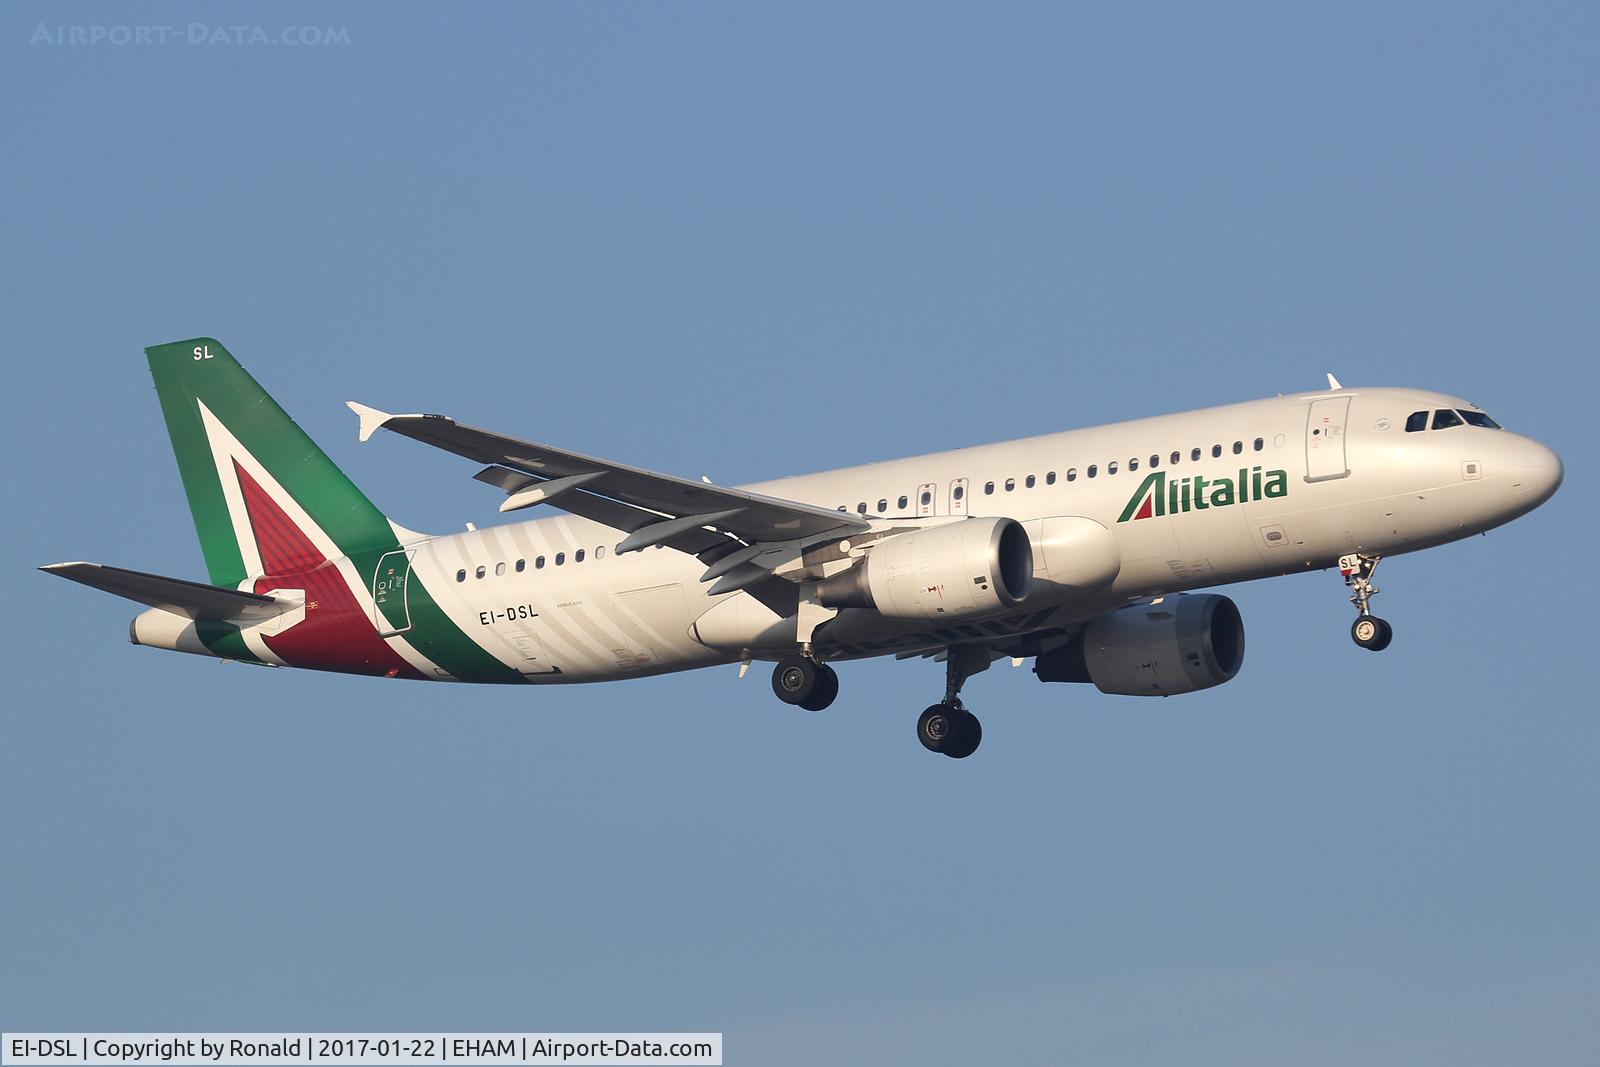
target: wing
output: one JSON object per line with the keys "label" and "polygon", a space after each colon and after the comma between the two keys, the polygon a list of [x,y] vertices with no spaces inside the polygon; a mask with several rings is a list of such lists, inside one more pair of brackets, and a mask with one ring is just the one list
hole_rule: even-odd
{"label": "wing", "polygon": [[297,605],[280,601],[272,597],[88,562],[70,562],[43,566],[40,570],[141,603],[193,619],[264,620],[294,609]]}
{"label": "wing", "polygon": [[760,553],[756,546],[811,541],[828,534],[843,536],[872,528],[858,516],[803,503],[680,478],[463,425],[445,416],[426,414],[393,415],[352,402],[348,406],[360,417],[360,440],[364,441],[380,427],[490,466],[474,476],[507,492],[502,512],[543,502],[627,533],[618,551],[634,551],[660,544],[696,555],[709,564],[742,556],[736,564],[707,575],[707,579],[744,567]]}

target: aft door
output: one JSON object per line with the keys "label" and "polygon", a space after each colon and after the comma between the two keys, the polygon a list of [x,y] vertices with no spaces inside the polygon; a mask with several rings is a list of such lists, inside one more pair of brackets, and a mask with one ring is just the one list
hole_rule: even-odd
{"label": "aft door", "polygon": [[392,636],[412,629],[409,613],[408,591],[412,557],[415,549],[391,551],[381,557],[375,569],[371,587],[372,599],[369,608],[369,618],[381,637]]}
{"label": "aft door", "polygon": [[1310,404],[1306,434],[1307,483],[1342,478],[1349,474],[1346,456],[1346,423],[1351,399],[1348,395],[1316,399]]}

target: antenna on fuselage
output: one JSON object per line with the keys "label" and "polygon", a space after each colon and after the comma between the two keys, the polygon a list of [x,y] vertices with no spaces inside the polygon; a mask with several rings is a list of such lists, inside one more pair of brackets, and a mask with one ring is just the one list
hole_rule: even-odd
{"label": "antenna on fuselage", "polygon": [[1343,389],[1341,384],[1332,372],[1328,372],[1326,375],[1330,389],[1337,391]]}

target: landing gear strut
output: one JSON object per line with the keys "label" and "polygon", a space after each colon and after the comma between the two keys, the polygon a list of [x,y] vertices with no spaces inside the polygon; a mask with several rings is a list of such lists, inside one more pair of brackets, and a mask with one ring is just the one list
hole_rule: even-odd
{"label": "landing gear strut", "polygon": [[1358,646],[1371,651],[1381,651],[1388,647],[1393,637],[1392,626],[1386,621],[1370,614],[1369,601],[1381,591],[1372,584],[1371,578],[1382,557],[1354,553],[1340,557],[1340,571],[1350,592],[1350,600],[1357,607],[1358,617],[1351,629],[1352,638]]}
{"label": "landing gear strut", "polygon": [[966,758],[976,751],[982,739],[982,724],[960,701],[959,692],[966,679],[989,666],[989,654],[986,646],[952,646],[947,653],[947,681],[944,699],[939,703],[928,707],[917,720],[917,737],[926,749],[958,759]]}
{"label": "landing gear strut", "polygon": [[830,706],[839,693],[839,681],[836,672],[829,666],[807,655],[790,655],[781,659],[773,670],[772,688],[780,700],[808,711],[819,712]]}

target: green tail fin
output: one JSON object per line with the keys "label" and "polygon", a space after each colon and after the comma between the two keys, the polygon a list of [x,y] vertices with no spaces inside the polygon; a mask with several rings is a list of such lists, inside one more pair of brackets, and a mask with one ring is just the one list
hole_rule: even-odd
{"label": "green tail fin", "polygon": [[317,565],[319,559],[391,549],[398,539],[389,521],[215,339],[198,338],[145,349],[212,584],[233,587],[250,577]]}

